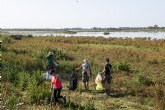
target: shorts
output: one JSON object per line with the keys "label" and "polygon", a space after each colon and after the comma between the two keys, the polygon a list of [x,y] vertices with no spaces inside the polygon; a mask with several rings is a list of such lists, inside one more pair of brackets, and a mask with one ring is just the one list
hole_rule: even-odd
{"label": "shorts", "polygon": [[103,84],[107,83],[110,84],[111,83],[111,79],[112,79],[111,75],[105,75],[103,78],[102,82]]}
{"label": "shorts", "polygon": [[86,73],[82,73],[82,82],[84,83],[89,82],[89,77]]}

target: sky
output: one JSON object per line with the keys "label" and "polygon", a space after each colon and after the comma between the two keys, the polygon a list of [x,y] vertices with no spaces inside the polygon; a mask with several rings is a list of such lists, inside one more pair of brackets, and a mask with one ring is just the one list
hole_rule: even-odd
{"label": "sky", "polygon": [[101,28],[108,27],[143,27],[152,26],[156,24],[161,27],[165,27],[165,0],[0,0],[0,28],[74,28],[78,27],[82,28],[103,27]]}

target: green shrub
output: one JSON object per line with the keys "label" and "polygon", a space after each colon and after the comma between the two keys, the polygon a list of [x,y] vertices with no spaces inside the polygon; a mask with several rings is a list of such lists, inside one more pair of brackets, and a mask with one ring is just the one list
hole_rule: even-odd
{"label": "green shrub", "polygon": [[83,89],[81,84],[79,84],[76,90],[81,93]]}
{"label": "green shrub", "polygon": [[[56,59],[61,60],[67,60],[69,58],[66,54],[65,51],[57,48],[50,48],[46,49],[42,50],[42,51],[47,54],[49,52],[53,52],[55,55]],[[43,55],[47,56],[45,54]],[[43,57],[43,56],[42,55],[42,57]]]}
{"label": "green shrub", "polygon": [[137,86],[143,86],[141,85],[148,86],[153,85],[155,83],[154,76],[146,73],[141,73],[137,74],[132,78],[131,83]]}
{"label": "green shrub", "polygon": [[10,62],[12,63],[6,62],[2,62],[2,68],[1,73],[2,71],[2,78],[3,76],[2,81],[10,81],[10,82],[15,84],[13,85],[17,85],[18,81],[18,73],[21,71],[23,71],[23,68],[14,63]]}
{"label": "green shrub", "polygon": [[36,103],[37,103],[37,104],[41,102],[41,101],[48,100],[48,99],[50,96],[49,89],[50,91],[49,86],[46,86],[42,79],[39,79],[42,77],[36,77],[36,75],[34,75],[32,76],[31,77],[27,87],[27,94],[28,100],[31,104]]}
{"label": "green shrub", "polygon": [[154,99],[149,98],[145,98],[144,100],[144,104],[151,106],[149,107],[154,107],[155,106],[155,102]]}
{"label": "green shrub", "polygon": [[[48,48],[41,50],[41,52],[35,56],[34,61],[36,69],[37,68],[41,70],[45,70],[47,65],[48,65],[47,62],[46,56],[49,51],[53,52],[56,58],[56,59],[66,61],[66,60],[70,60],[71,58],[67,56],[65,52],[63,51],[65,50],[62,50],[55,48],[46,49]],[[62,66],[66,64],[62,64],[63,62],[62,63],[60,62],[61,67],[59,68],[64,67]],[[70,71],[67,67],[67,70],[65,71]]]}
{"label": "green shrub", "polygon": [[59,71],[60,69],[63,73],[70,74],[73,68],[73,64],[69,61],[61,61],[58,67],[57,67]]}
{"label": "green shrub", "polygon": [[90,100],[86,100],[88,101],[86,102],[84,110],[95,110],[94,105],[94,103],[92,99],[88,99]]}
{"label": "green shrub", "polygon": [[51,96],[50,91],[49,93],[50,87],[45,85],[46,84],[42,84],[37,88],[38,92],[38,100],[42,103],[41,101],[48,102],[49,102],[49,100]]}
{"label": "green shrub", "polygon": [[100,71],[101,73],[102,69],[100,66],[101,65],[95,64],[92,69],[92,72],[95,77]]}
{"label": "green shrub", "polygon": [[16,108],[16,104],[18,104],[20,97],[17,92],[15,87],[9,83],[5,82],[7,83],[3,83],[1,94],[2,98],[1,104],[4,108],[5,109],[15,110]]}
{"label": "green shrub", "polygon": [[22,68],[23,67],[25,71],[31,72],[37,70],[38,70],[38,68],[36,62],[30,58],[28,58],[23,61],[25,62],[19,62],[21,66],[22,64]]}
{"label": "green shrub", "polygon": [[43,70],[47,69],[46,68],[46,64],[47,64],[46,60],[48,60],[46,58],[47,52],[44,51],[46,50],[42,50],[35,56],[34,61],[38,69]]}
{"label": "green shrub", "polygon": [[31,78],[29,84],[28,82],[27,92],[27,96],[28,100],[31,104],[34,103],[38,103],[38,94],[37,85],[37,81],[36,81],[34,76],[32,77]]}
{"label": "green shrub", "polygon": [[35,58],[34,57],[35,67],[36,67],[35,70],[39,69],[40,70],[45,70],[46,68],[46,66],[44,65],[46,65],[44,60],[43,59]]}
{"label": "green shrub", "polygon": [[4,44],[7,44],[12,43],[12,39],[8,37],[4,37],[2,40],[3,45]]}
{"label": "green shrub", "polygon": [[21,89],[22,90],[26,90],[27,87],[30,80],[30,75],[27,73],[23,72],[19,72],[18,75],[19,78],[17,79],[19,79],[18,84]]}
{"label": "green shrub", "polygon": [[9,98],[8,107],[10,110],[15,110],[16,109],[16,105],[19,101],[19,98],[14,95],[13,95]]}
{"label": "green shrub", "polygon": [[42,71],[33,71],[32,74],[33,76],[31,77],[34,77],[37,83],[37,86],[41,85],[44,81],[45,81],[44,76]]}
{"label": "green shrub", "polygon": [[126,62],[118,62],[113,65],[114,71],[124,71],[128,72],[132,69],[130,69],[130,64]]}
{"label": "green shrub", "polygon": [[162,110],[163,109],[164,110],[165,104],[165,91],[164,87],[165,85],[160,83],[156,83],[158,84],[155,84],[154,92],[155,94],[155,98],[157,102],[156,107],[158,107]]}
{"label": "green shrub", "polygon": [[15,53],[17,55],[24,54],[24,55],[29,53],[31,52],[25,49],[16,49],[12,48],[14,49],[9,50]]}

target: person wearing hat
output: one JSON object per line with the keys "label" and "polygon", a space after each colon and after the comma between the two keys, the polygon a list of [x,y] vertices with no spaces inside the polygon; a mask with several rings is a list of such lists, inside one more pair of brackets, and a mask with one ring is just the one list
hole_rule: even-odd
{"label": "person wearing hat", "polygon": [[85,59],[83,64],[78,68],[77,68],[74,70],[82,69],[82,80],[85,90],[89,90],[89,78],[91,74],[91,68],[87,60],[88,59]]}
{"label": "person wearing hat", "polygon": [[63,98],[65,104],[66,102],[66,97],[64,97],[60,95],[62,88],[62,83],[60,79],[56,70],[54,69],[52,69],[50,73],[51,75],[51,90],[54,94],[53,93],[55,101],[55,102],[59,102],[58,101],[59,98]]}
{"label": "person wearing hat", "polygon": [[48,70],[50,71],[52,69],[56,69],[56,64],[59,64],[56,60],[54,55],[53,52],[49,52],[47,56],[46,57],[48,61]]}
{"label": "person wearing hat", "polygon": [[[110,85],[112,77],[112,66],[109,62],[109,58],[106,58],[105,63],[104,70],[100,73],[103,73],[103,78],[102,83],[105,87],[106,89],[106,90],[105,94],[108,95],[110,94]],[[107,86],[105,86],[105,82],[106,84],[107,82]]]}

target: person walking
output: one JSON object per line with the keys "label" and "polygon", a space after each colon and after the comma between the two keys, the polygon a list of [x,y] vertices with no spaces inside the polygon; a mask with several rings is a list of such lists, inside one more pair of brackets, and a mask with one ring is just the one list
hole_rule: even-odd
{"label": "person walking", "polygon": [[[62,84],[57,72],[55,69],[52,69],[50,75],[51,73],[51,92],[53,93],[55,101],[55,103],[57,103],[59,98],[63,98],[64,102],[65,105],[66,101],[66,97],[65,96],[61,96],[60,94],[62,89]],[[52,103],[52,100],[51,101]]]}
{"label": "person walking", "polygon": [[56,64],[59,64],[59,62],[57,62],[57,61],[53,53],[54,52],[49,52],[47,56],[46,57],[48,61],[48,69],[49,71],[53,69],[56,69]]}
{"label": "person walking", "polygon": [[88,63],[87,59],[85,59],[83,64],[78,68],[77,68],[74,70],[82,69],[82,80],[85,90],[89,90],[89,79],[91,75],[91,68],[89,63]]}
{"label": "person walking", "polygon": [[[111,94],[110,93],[110,85],[112,77],[112,66],[109,62],[109,58],[106,58],[104,68],[102,72],[100,73],[103,73],[103,78],[102,83],[104,86],[106,90],[105,93],[107,95]],[[107,83],[107,86],[104,85]]]}

